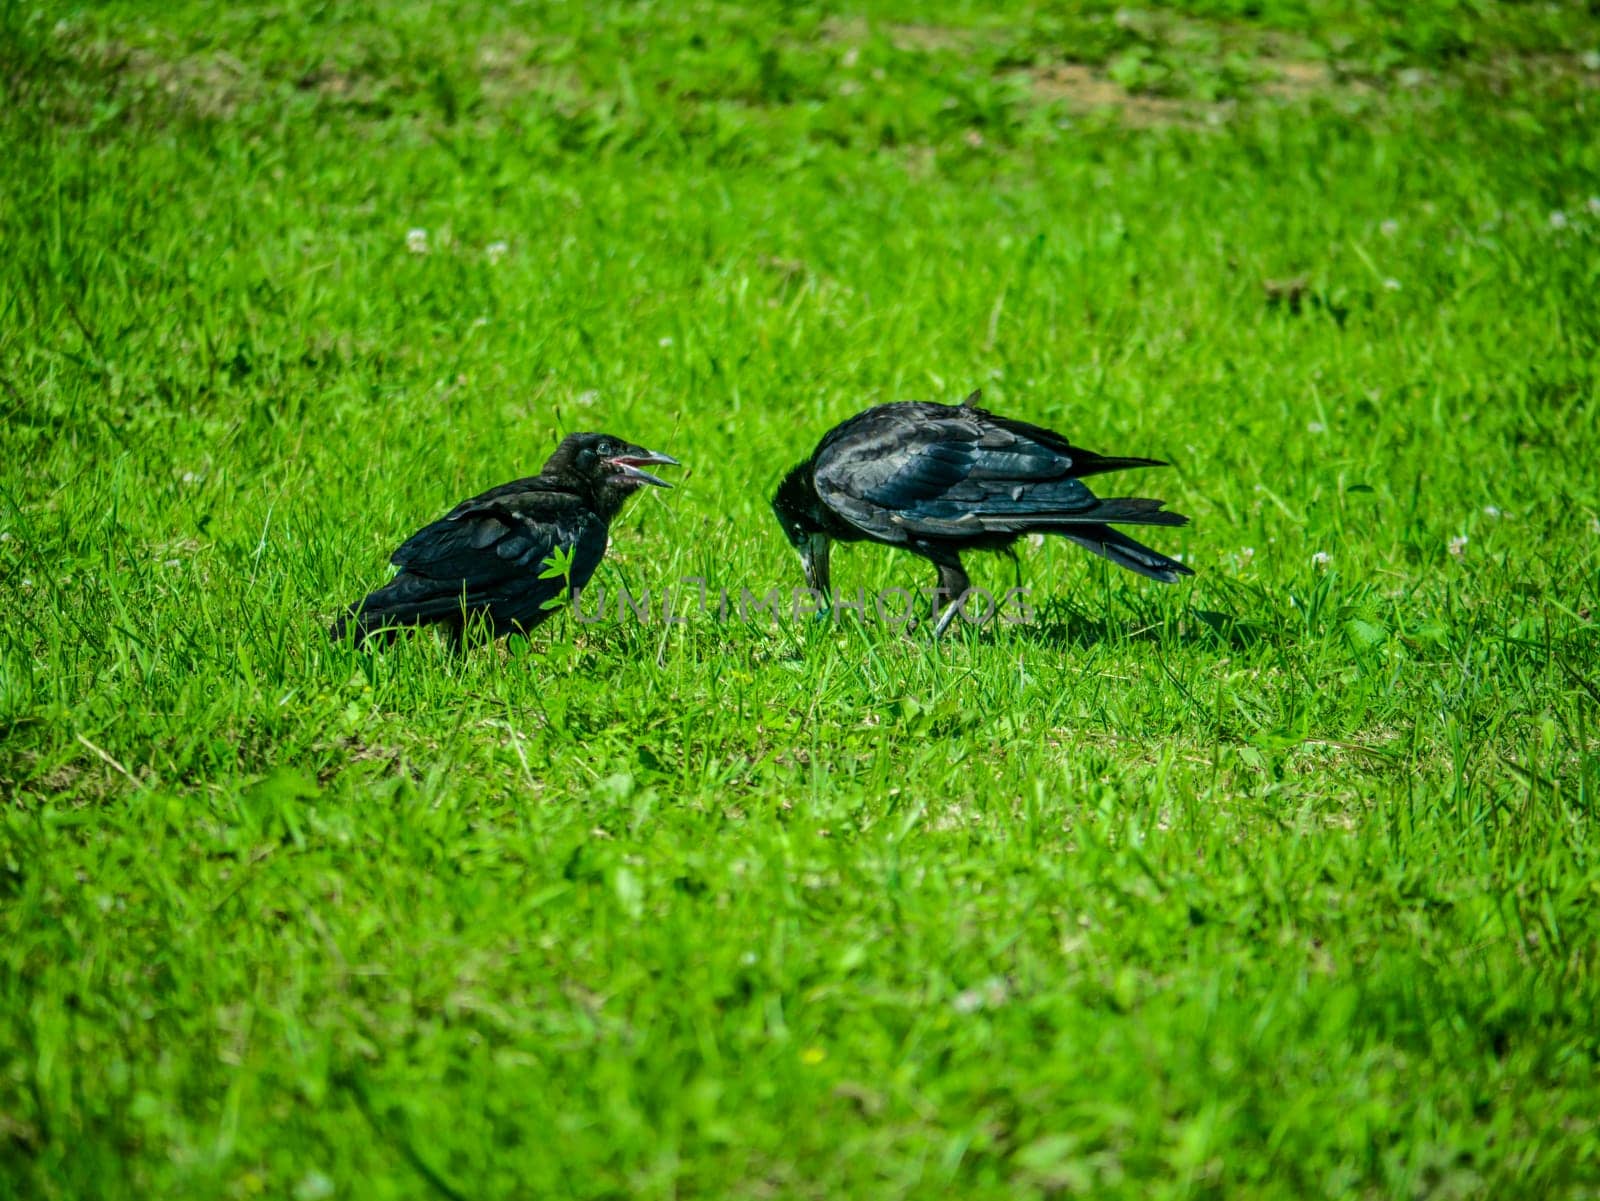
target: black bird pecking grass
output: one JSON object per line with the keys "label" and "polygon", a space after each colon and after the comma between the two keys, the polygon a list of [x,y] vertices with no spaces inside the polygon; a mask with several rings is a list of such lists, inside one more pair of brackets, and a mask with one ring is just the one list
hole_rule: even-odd
{"label": "black bird pecking grass", "polygon": [[832,541],[867,541],[904,548],[932,562],[939,573],[933,613],[948,605],[934,632],[937,638],[948,625],[971,584],[960,558],[967,551],[1008,551],[1021,535],[1056,534],[1143,576],[1170,584],[1193,570],[1114,530],[1113,524],[1181,526],[1189,519],[1163,509],[1163,501],[1140,498],[1098,498],[1082,481],[1083,477],[1127,468],[1165,466],[1152,459],[1102,456],[1075,446],[1050,430],[993,414],[977,405],[981,394],[975,391],[960,407],[929,402],[890,403],[870,408],[828,431],[810,458],[789,471],[774,496],[773,508],[788,539],[800,554],[808,586],[826,597],[830,592],[829,554]]}
{"label": "black bird pecking grass", "polygon": [[[357,646],[376,636],[391,637],[400,627],[436,624],[448,629],[459,643],[468,631],[481,627],[494,636],[529,631],[551,616],[554,602],[569,585],[574,602],[605,555],[609,524],[629,497],[642,486],[671,486],[642,467],[678,464],[676,459],[606,434],[577,433],[566,436],[538,474],[493,488],[456,506],[448,514],[411,536],[390,558],[400,570],[388,584],[367,596],[331,626],[330,635],[337,641],[353,634]],[[540,578],[557,551],[571,552],[570,569],[564,576]]]}

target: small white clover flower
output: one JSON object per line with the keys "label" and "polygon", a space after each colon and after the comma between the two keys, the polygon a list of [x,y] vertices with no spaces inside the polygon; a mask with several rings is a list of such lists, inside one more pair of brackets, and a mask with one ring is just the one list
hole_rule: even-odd
{"label": "small white clover flower", "polygon": [[967,1015],[981,1010],[997,1008],[1006,1004],[1010,996],[1010,987],[1003,978],[992,978],[975,987],[966,989],[956,995],[951,1001],[952,1008],[959,1014]]}
{"label": "small white clover flower", "polygon": [[424,228],[417,227],[407,231],[405,239],[407,251],[415,255],[426,255],[429,251],[429,238],[428,231]]}
{"label": "small white clover flower", "polygon": [[1387,219],[1381,223],[1379,229],[1383,236],[1389,238],[1393,238],[1399,231],[1399,223],[1393,219]]}
{"label": "small white clover flower", "polygon": [[1393,277],[1388,277],[1383,280],[1382,285],[1386,291],[1396,292],[1401,290],[1401,284],[1399,280]]}
{"label": "small white clover flower", "polygon": [[497,264],[510,251],[508,242],[500,240],[488,244],[485,248],[485,255],[490,265]]}
{"label": "small white clover flower", "polygon": [[1312,555],[1311,560],[1313,564],[1319,567],[1326,567],[1331,561],[1332,556],[1328,552],[1322,551],[1317,551]]}
{"label": "small white clover flower", "polygon": [[983,1008],[984,1000],[982,993],[975,989],[965,989],[951,1000],[951,1006],[958,1014],[967,1015],[975,1012]]}
{"label": "small white clover flower", "polygon": [[1496,519],[1500,518],[1503,514],[1501,509],[1493,505],[1488,505],[1483,508],[1484,515]]}
{"label": "small white clover flower", "polygon": [[1561,230],[1567,228],[1569,221],[1567,216],[1564,211],[1558,210],[1550,212],[1548,220],[1550,227],[1554,230]]}
{"label": "small white clover flower", "polygon": [[1241,564],[1248,565],[1253,559],[1256,552],[1253,547],[1248,546],[1241,549],[1239,553]]}
{"label": "small white clover flower", "polygon": [[1450,538],[1447,545],[1448,553],[1458,560],[1464,558],[1465,550],[1469,540],[1465,534]]}

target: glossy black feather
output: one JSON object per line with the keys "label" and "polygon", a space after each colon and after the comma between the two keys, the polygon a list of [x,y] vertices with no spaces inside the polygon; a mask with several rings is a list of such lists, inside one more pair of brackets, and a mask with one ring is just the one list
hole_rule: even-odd
{"label": "glossy black feather", "polygon": [[469,499],[407,539],[390,557],[398,572],[389,583],[366,596],[331,628],[336,640],[352,632],[358,642],[408,626],[437,622],[459,636],[469,624],[480,623],[492,634],[531,630],[551,615],[550,602],[560,597],[569,579],[540,577],[558,550],[571,550],[570,584],[574,590],[584,588],[605,555],[609,523],[641,479],[608,463],[607,457],[634,455],[639,462],[671,461],[616,438],[587,434],[568,437],[539,475],[504,484]]}
{"label": "glossy black feather", "polygon": [[[1134,497],[1099,498],[1083,480],[1126,468],[1164,466],[1154,459],[1103,456],[1074,445],[1055,431],[996,415],[978,406],[976,393],[960,406],[915,402],[880,405],[854,416],[825,434],[810,459],[789,472],[773,502],[778,518],[815,577],[826,580],[825,549],[818,551],[813,540],[871,541],[903,547],[939,565],[942,584],[966,586],[959,555],[972,550],[1004,550],[1025,533],[1061,535],[1133,571],[1168,583],[1193,571],[1113,530],[1110,523],[1174,526],[1186,524],[1188,518],[1165,510],[1160,500]],[[825,561],[814,569],[817,554]]]}
{"label": "glossy black feather", "polygon": [[976,407],[914,402],[876,407],[842,424],[824,438],[812,460],[813,485],[821,502],[873,540],[911,546],[920,539],[985,540],[989,534],[1015,534],[1066,524],[1116,521],[1155,524],[1182,524],[1182,518],[1160,512],[1160,502],[1129,498],[1101,502],[1081,478],[1123,466],[1157,466],[1153,459],[1108,459],[1073,446],[1051,431],[1002,418]]}

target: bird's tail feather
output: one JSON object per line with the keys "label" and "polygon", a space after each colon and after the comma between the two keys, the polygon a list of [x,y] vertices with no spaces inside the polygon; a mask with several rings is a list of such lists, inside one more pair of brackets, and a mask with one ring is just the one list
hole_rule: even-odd
{"label": "bird's tail feather", "polygon": [[1176,560],[1163,555],[1106,525],[1066,527],[1058,531],[1061,535],[1116,564],[1148,578],[1174,584],[1181,576],[1193,576],[1193,570]]}
{"label": "bird's tail feather", "polygon": [[338,644],[349,638],[358,649],[374,641],[384,644],[392,642],[399,631],[405,627],[420,624],[423,619],[415,615],[397,613],[390,610],[366,607],[365,602],[353,606],[333,623],[329,630],[329,637]]}
{"label": "bird's tail feather", "polygon": [[1189,520],[1187,516],[1164,509],[1165,502],[1158,499],[1125,497],[1102,499],[1096,507],[1083,513],[1080,519],[1092,523],[1115,523],[1172,526],[1188,525]]}
{"label": "bird's tail feather", "polygon": [[1067,532],[1074,527],[1097,526],[1108,523],[1177,526],[1187,525],[1190,518],[1181,514],[1164,510],[1165,502],[1156,499],[1127,497],[1102,499],[1089,508],[1053,512],[1046,509],[1020,515],[1002,513],[997,520],[1012,529],[1022,530]]}
{"label": "bird's tail feather", "polygon": [[1073,460],[1071,475],[1075,478],[1083,478],[1089,476],[1118,470],[1153,467],[1165,467],[1170,465],[1163,461],[1139,457],[1116,457],[1095,455],[1075,447],[1071,452]]}
{"label": "bird's tail feather", "polygon": [[336,643],[341,643],[351,638],[355,647],[360,648],[379,633],[369,622],[367,615],[360,610],[359,606],[352,606],[350,610],[336,619],[328,631],[329,638]]}
{"label": "bird's tail feather", "polygon": [[339,644],[350,638],[357,649],[373,642],[386,645],[392,642],[401,629],[420,623],[422,619],[415,617],[403,617],[388,611],[366,609],[360,605],[355,605],[333,622],[328,631],[331,640]]}
{"label": "bird's tail feather", "polygon": [[464,599],[458,594],[441,593],[436,583],[403,572],[386,586],[373,592],[337,619],[329,629],[330,638],[337,642],[353,636],[355,647],[361,647],[374,637],[390,642],[400,629],[433,621],[445,621],[462,616]]}

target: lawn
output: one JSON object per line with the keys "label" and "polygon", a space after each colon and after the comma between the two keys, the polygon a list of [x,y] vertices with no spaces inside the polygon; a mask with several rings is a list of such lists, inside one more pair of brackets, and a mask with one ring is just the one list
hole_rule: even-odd
{"label": "lawn", "polygon": [[[0,1198],[1594,1198],[1600,1185],[1600,138],[1600,21],[1584,5],[1200,0],[1141,10],[1106,3],[575,3],[328,5],[0,4]],[[736,598],[801,582],[767,499],[831,424],[885,399],[959,400],[978,386],[992,408],[1170,468],[1119,481],[1194,518],[1148,539],[1199,573],[1163,588],[1056,541],[970,564],[980,585],[1031,588],[1032,620],[955,626],[944,641],[847,610],[832,620],[739,610]],[[554,620],[532,637],[458,654],[431,633],[370,653],[327,641],[331,617],[386,576],[389,551],[460,498],[537,469],[562,432],[595,428],[676,454],[686,469],[626,511],[595,585],[652,595],[652,619]],[[834,584],[847,592],[932,584],[926,563],[865,545],[835,553]]]}

